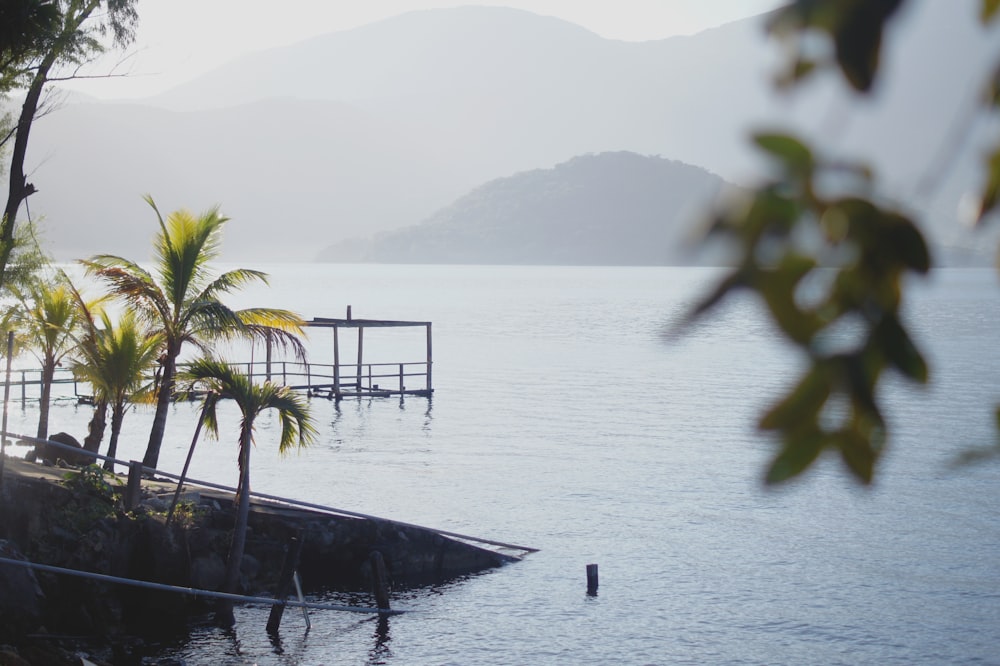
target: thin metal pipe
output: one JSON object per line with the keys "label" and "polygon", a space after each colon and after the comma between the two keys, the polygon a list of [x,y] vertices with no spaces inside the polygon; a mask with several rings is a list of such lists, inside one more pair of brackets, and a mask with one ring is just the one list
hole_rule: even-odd
{"label": "thin metal pipe", "polygon": [[[272,605],[277,601],[273,598],[242,595],[138,580],[35,563],[29,561],[0,557],[0,563],[18,566],[48,572],[85,578],[105,582],[121,584],[148,589],[171,592],[259,604]],[[290,600],[285,605],[311,609],[374,614],[383,613],[401,614],[412,611],[394,609],[389,611],[382,609]]]}
{"label": "thin metal pipe", "polygon": [[[537,549],[458,533],[385,518],[289,498],[251,491],[250,497],[269,500],[295,507],[303,507],[337,515],[381,521],[395,525],[431,531],[444,536],[452,537],[475,543],[480,543],[530,553],[539,551]],[[234,493],[238,489],[213,482],[187,478],[183,481],[188,484]],[[33,442],[46,442],[51,445],[76,452],[80,450],[58,443],[27,436],[10,433],[11,437]],[[179,481],[183,478],[179,475],[144,466],[144,471]],[[128,462],[89,452],[88,455],[126,465]]]}

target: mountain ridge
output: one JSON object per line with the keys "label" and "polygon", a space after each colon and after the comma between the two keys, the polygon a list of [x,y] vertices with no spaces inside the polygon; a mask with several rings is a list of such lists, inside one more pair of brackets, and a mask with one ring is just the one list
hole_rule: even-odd
{"label": "mountain ridge", "polygon": [[[817,150],[836,157],[867,157],[882,174],[887,194],[924,213],[936,236],[959,243],[954,210],[976,174],[967,167],[948,170],[933,193],[920,187],[922,173],[940,152],[940,127],[947,127],[952,100],[968,98],[967,73],[985,48],[973,15],[936,32],[936,25],[959,14],[940,3],[921,2],[903,18],[912,25],[888,43],[885,65],[890,75],[877,96],[861,105],[844,98],[829,78],[812,83],[807,98],[776,97],[768,83],[775,65],[759,18],[737,21],[693,35],[637,43],[608,40],[561,20],[517,10],[451,9],[417,12],[282,48],[283,61],[271,49],[230,63],[231,81],[205,76],[197,86],[174,90],[173,115],[164,113],[168,97],[122,103],[69,104],[37,122],[26,166],[39,190],[31,199],[32,215],[44,214],[59,259],[106,251],[129,255],[148,252],[155,221],[140,195],[151,193],[165,210],[182,207],[198,210],[217,203],[231,219],[223,248],[227,258],[295,260],[333,242],[414,225],[482,183],[526,170],[555,166],[577,155],[622,151],[661,156],[705,168],[741,186],[759,179],[763,167],[746,138],[751,128],[779,126],[815,142]],[[183,90],[201,107],[178,111]],[[506,28],[491,28],[490,17],[507,16]],[[274,74],[263,77],[265,62]],[[849,122],[836,117],[849,110]]]}
{"label": "mountain ridge", "polygon": [[549,169],[536,169],[493,180],[477,187],[417,225],[380,234],[368,241],[353,238],[320,252],[319,260],[383,263],[601,265],[656,265],[697,263],[686,240],[695,219],[694,211],[707,210],[725,184],[721,178],[703,169],[660,157],[620,151],[578,156]]}

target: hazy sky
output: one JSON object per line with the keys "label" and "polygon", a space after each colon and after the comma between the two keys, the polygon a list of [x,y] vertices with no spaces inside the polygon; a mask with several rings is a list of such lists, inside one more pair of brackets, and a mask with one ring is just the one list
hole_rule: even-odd
{"label": "hazy sky", "polygon": [[[610,39],[641,41],[697,32],[724,23],[767,11],[783,4],[783,0],[529,0],[440,2],[432,0],[288,0],[281,2],[253,0],[141,0],[138,4],[141,22],[136,42],[130,50],[131,58],[117,70],[130,73],[127,78],[84,81],[68,86],[102,98],[139,97],[158,93],[247,52],[294,43],[313,36],[357,27],[412,10],[468,5],[504,5],[564,19]],[[105,61],[101,65],[104,72],[114,63]],[[115,62],[123,55],[115,53]]]}

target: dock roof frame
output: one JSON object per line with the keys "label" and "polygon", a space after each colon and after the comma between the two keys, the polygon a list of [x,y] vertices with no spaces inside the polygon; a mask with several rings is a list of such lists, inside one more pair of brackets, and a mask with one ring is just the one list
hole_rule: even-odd
{"label": "dock roof frame", "polygon": [[[358,329],[357,361],[348,365],[356,367],[358,382],[355,392],[348,395],[391,394],[412,394],[430,397],[433,393],[432,370],[432,321],[413,321],[362,319],[352,318],[351,306],[347,306],[347,317],[342,319],[337,318],[315,317],[304,324],[308,327],[333,329],[334,357],[334,376],[332,396],[338,400],[347,395],[342,389],[340,381],[341,373],[340,344],[338,332],[340,328]],[[400,328],[403,327],[424,327],[426,331],[426,385],[424,389],[407,391],[403,385],[403,364],[400,364],[400,387],[398,391],[390,391],[380,388],[376,390],[369,386],[365,391],[361,385],[361,369],[363,365],[364,328]]]}

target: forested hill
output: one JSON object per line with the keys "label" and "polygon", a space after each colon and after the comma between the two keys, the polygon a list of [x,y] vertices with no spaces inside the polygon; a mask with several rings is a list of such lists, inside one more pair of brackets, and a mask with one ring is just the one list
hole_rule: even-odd
{"label": "forested hill", "polygon": [[627,152],[612,152],[576,157],[553,168],[527,171],[485,183],[415,226],[380,234],[370,239],[355,239],[335,244],[321,253],[319,260],[345,262],[580,265],[658,265],[699,263],[690,243],[698,221],[725,183],[721,178],[701,168],[666,159]]}

